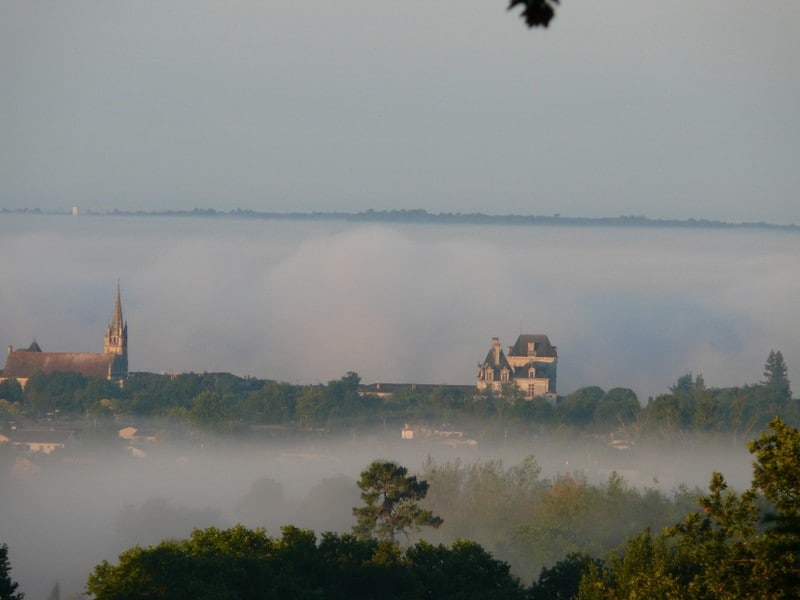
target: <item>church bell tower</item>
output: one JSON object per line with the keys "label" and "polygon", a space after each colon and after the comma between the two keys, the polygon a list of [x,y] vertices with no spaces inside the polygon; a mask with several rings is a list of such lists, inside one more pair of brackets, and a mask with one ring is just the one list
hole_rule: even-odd
{"label": "church bell tower", "polygon": [[111,323],[107,327],[104,342],[104,354],[114,354],[120,357],[119,362],[125,362],[125,370],[127,373],[127,323],[123,320],[120,288],[118,283],[114,311]]}

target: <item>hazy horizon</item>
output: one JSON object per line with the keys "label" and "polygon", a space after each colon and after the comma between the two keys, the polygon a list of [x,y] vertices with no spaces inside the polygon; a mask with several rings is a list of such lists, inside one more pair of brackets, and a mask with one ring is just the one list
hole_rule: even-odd
{"label": "hazy horizon", "polygon": [[189,208],[177,208],[166,206],[147,210],[110,208],[85,210],[79,203],[69,206],[46,209],[36,206],[25,206],[12,208],[0,207],[0,213],[7,214],[96,217],[151,217],[158,218],[187,217],[276,220],[285,221],[348,221],[361,223],[465,225],[486,226],[583,226],[587,225],[668,227],[677,226],[690,226],[700,228],[737,227],[788,230],[800,228],[797,223],[773,223],[760,218],[749,221],[730,221],[723,219],[699,219],[677,215],[669,218],[654,218],[644,214],[600,214],[593,216],[532,213],[503,213],[480,211],[471,212],[451,211],[433,212],[420,207],[396,208],[368,208],[354,212],[331,208],[324,210],[288,210],[280,211],[249,209],[223,209],[213,206],[196,206]]}

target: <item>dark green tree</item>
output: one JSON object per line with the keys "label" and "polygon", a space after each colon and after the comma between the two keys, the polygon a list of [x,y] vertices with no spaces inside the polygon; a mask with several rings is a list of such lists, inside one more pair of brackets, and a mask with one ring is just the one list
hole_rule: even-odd
{"label": "dark green tree", "polygon": [[255,423],[286,424],[292,421],[295,415],[296,386],[274,381],[266,381],[261,389],[249,395],[237,405],[237,415],[246,422]]}
{"label": "dark green tree", "polygon": [[0,399],[6,400],[10,403],[19,402],[23,399],[23,392],[22,388],[17,380],[13,378],[9,378],[4,381],[0,382]]}
{"label": "dark green tree", "polygon": [[769,425],[772,432],[762,432],[760,438],[749,443],[749,450],[758,457],[754,465],[753,485],[763,492],[768,501],[781,512],[788,514],[800,514],[800,434],[797,428],[788,426],[779,418],[774,418]]}
{"label": "dark green tree", "polygon": [[595,407],[593,414],[593,419],[595,424],[608,426],[613,425],[623,425],[635,419],[641,408],[640,404],[636,395],[631,389],[618,387],[609,390],[598,402]]}
{"label": "dark green tree", "polygon": [[583,427],[591,423],[594,417],[595,411],[605,395],[605,391],[597,386],[587,386],[579,389],[563,398],[558,405],[558,409],[564,422],[577,426]]}
{"label": "dark green tree", "polygon": [[539,577],[532,585],[530,591],[530,600],[570,600],[578,594],[580,581],[583,575],[589,572],[592,567],[598,569],[602,567],[602,561],[584,553],[571,553],[550,568],[543,568]]}
{"label": "dark green tree", "polygon": [[306,427],[318,427],[326,424],[330,410],[327,400],[325,390],[321,385],[305,386],[297,397],[296,408],[296,417],[299,425]]}
{"label": "dark green tree", "polygon": [[23,395],[23,405],[26,411],[32,415],[43,416],[49,413],[53,415],[57,412],[63,415],[84,413],[91,406],[103,399],[111,397],[119,391],[112,382],[100,379],[89,378],[78,373],[66,372],[56,372],[52,373],[37,373],[28,380]]}
{"label": "dark green tree", "polygon": [[360,538],[376,537],[394,542],[398,533],[404,533],[407,537],[409,532],[419,531],[422,526],[439,527],[443,520],[430,511],[421,508],[417,502],[425,498],[429,486],[426,480],[419,481],[416,476],[408,475],[405,467],[390,461],[374,461],[362,474],[357,484],[361,491],[361,497],[365,506],[352,508],[357,521],[352,531]]}
{"label": "dark green tree", "polygon": [[453,543],[452,548],[442,545],[435,546],[423,540],[407,550],[406,557],[410,564],[410,579],[415,583],[416,591],[409,597],[420,598],[432,598],[500,600],[523,600],[526,596],[525,591],[517,579],[510,574],[510,568],[507,563],[493,559],[491,555],[474,541],[458,540]]}
{"label": "dark green tree", "polygon": [[719,425],[719,410],[716,392],[705,387],[704,381],[702,375],[698,375],[695,381],[695,385],[691,395],[691,404],[693,408],[693,414],[692,421],[693,425],[696,430],[710,430]]}
{"label": "dark green tree", "polygon": [[450,547],[421,542],[403,551],[388,540],[363,539],[347,534],[324,533],[318,544],[314,532],[290,526],[284,527],[280,538],[269,538],[262,529],[251,530],[238,525],[225,531],[213,528],[194,531],[188,540],[163,542],[156,546],[131,548],[121,554],[117,566],[104,561],[95,567],[88,580],[87,591],[97,600],[147,600],[158,599],[181,600],[282,600],[286,598],[305,600],[352,600],[437,598],[447,600],[462,600],[466,598],[507,600],[524,599],[524,589],[512,575],[508,563],[496,560],[474,542],[457,541]]}
{"label": "dark green tree", "polygon": [[788,375],[788,369],[784,361],[781,351],[777,351],[771,350],[765,364],[762,384],[767,390],[772,400],[779,402],[788,402],[792,397]]}
{"label": "dark green tree", "polygon": [[232,403],[232,397],[228,394],[208,390],[202,392],[192,399],[192,405],[189,411],[189,418],[191,422],[197,426],[208,430],[217,431],[222,431],[229,430],[232,426],[231,414],[230,407]]}
{"label": "dark green tree", "polygon": [[675,384],[670,387],[670,394],[663,394],[650,401],[642,414],[645,427],[651,431],[656,431],[663,436],[670,437],[677,435],[683,435],[686,430],[693,425],[702,428],[709,428],[714,422],[716,407],[716,399],[713,392],[706,389],[702,375],[693,376],[691,372],[680,376]]}
{"label": "dark green tree", "polygon": [[763,520],[771,527],[764,536],[763,550],[766,556],[765,561],[772,567],[768,584],[780,590],[790,590],[793,597],[800,597],[800,432],[797,428],[788,426],[780,418],[774,418],[769,425],[772,432],[763,432],[759,439],[750,442],[748,449],[758,457],[754,464],[753,488],[763,493],[775,510],[767,512]]}
{"label": "dark green tree", "polygon": [[19,585],[10,577],[11,566],[8,557],[8,548],[6,544],[0,544],[0,600],[23,600],[24,594],[20,592],[15,592]]}

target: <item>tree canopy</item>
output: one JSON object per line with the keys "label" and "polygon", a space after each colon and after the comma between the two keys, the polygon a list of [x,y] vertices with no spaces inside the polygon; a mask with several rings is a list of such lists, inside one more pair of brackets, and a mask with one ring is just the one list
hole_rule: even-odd
{"label": "tree canopy", "polygon": [[392,542],[358,538],[348,534],[324,533],[318,542],[314,532],[290,526],[282,528],[282,537],[269,537],[263,529],[251,530],[238,525],[226,530],[211,528],[194,531],[188,540],[164,541],[156,546],[131,548],[121,554],[117,566],[105,561],[96,566],[88,580],[87,591],[98,600],[137,600],[141,599],[200,600],[324,599],[353,600],[378,598],[410,600],[420,598],[510,600],[526,598],[524,587],[510,573],[509,564],[496,560],[475,542],[458,541],[449,546],[419,542],[403,552]]}

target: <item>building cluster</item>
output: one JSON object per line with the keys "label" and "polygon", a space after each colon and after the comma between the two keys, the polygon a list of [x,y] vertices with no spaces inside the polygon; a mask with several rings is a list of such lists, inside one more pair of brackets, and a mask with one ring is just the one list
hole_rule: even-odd
{"label": "building cluster", "polygon": [[[14,349],[9,345],[5,368],[0,376],[0,381],[14,378],[24,387],[28,379],[36,373],[73,372],[90,377],[112,380],[122,380],[128,375],[128,329],[123,317],[120,289],[118,285],[112,319],[106,326],[103,353],[44,352],[35,339],[26,349]],[[551,344],[547,334],[520,334],[514,345],[504,352],[499,339],[495,337],[485,358],[478,366],[476,387],[479,391],[488,390],[500,394],[506,385],[517,386],[527,399],[541,396],[553,397],[556,391],[557,347]],[[390,395],[406,388],[416,391],[428,391],[440,386],[421,384],[404,384],[376,383],[369,386],[362,386],[362,392],[382,396]],[[448,386],[465,393],[474,388],[470,386]]]}
{"label": "building cluster", "polygon": [[[492,338],[491,346],[484,360],[478,366],[476,385],[439,386],[435,385],[378,383],[361,386],[360,393],[384,397],[403,391],[430,392],[438,388],[446,388],[464,397],[477,391],[489,391],[500,395],[517,388],[525,398],[544,397],[553,400],[556,392],[557,349],[545,334],[520,334],[514,345],[504,351],[498,337]],[[9,345],[5,368],[0,374],[0,381],[15,378],[23,388],[30,377],[38,373],[73,372],[89,377],[121,381],[128,375],[128,329],[123,317],[121,296],[118,284],[112,319],[106,327],[103,353],[44,352],[35,339],[26,349],[14,349]],[[10,442],[36,451],[48,453],[69,443],[73,432],[61,432],[53,430],[42,430],[35,433],[14,430],[0,436],[0,442]],[[450,443],[471,443],[463,438],[463,432],[434,430],[418,426],[407,425],[403,432],[403,439],[443,439]],[[135,437],[136,431],[123,430]]]}

